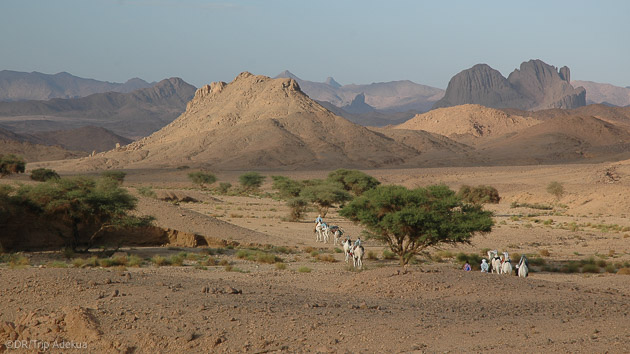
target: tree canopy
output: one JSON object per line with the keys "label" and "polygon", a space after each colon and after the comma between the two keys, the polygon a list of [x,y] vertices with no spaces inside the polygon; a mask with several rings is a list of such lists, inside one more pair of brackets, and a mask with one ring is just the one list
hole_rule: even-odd
{"label": "tree canopy", "polygon": [[381,184],[377,179],[358,170],[339,169],[329,173],[328,177],[328,181],[340,183],[346,191],[349,191],[358,196],[371,189],[376,187]]}
{"label": "tree canopy", "polygon": [[348,192],[343,189],[341,185],[334,183],[322,183],[304,187],[300,194],[301,197],[317,205],[320,213],[324,217],[327,213],[328,209],[336,204],[341,204],[352,199],[352,197]]}
{"label": "tree canopy", "polygon": [[205,188],[206,183],[208,185],[215,183],[217,180],[216,176],[213,174],[201,171],[195,171],[197,172],[192,172],[188,174],[189,179],[195,184],[198,184],[201,188]]}
{"label": "tree canopy", "polygon": [[23,158],[17,156],[12,154],[4,155],[0,155],[0,178],[11,174],[24,173],[25,171],[25,167],[26,163]]}
{"label": "tree canopy", "polygon": [[252,172],[247,172],[239,176],[239,180],[242,186],[247,189],[254,189],[259,188],[262,184],[266,177],[261,175],[257,172],[250,171]]}
{"label": "tree canopy", "polygon": [[407,264],[411,258],[428,247],[444,244],[469,243],[473,235],[478,232],[483,233],[490,231],[494,223],[491,211],[484,211],[480,205],[465,203],[451,190],[447,186],[441,185],[432,186],[410,190],[404,187],[391,185],[377,187],[368,191],[348,204],[340,211],[340,215],[360,224],[366,228],[370,238],[385,242],[399,257],[401,266]]}

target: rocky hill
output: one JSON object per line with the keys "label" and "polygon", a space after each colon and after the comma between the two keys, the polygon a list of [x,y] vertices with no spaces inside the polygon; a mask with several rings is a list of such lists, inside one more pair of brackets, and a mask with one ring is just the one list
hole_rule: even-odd
{"label": "rocky hill", "polygon": [[85,152],[71,151],[60,146],[49,146],[32,142],[33,138],[14,133],[6,129],[0,128],[0,155],[9,154],[14,154],[24,158],[27,163],[32,162],[70,159],[88,155]]}
{"label": "rocky hill", "polygon": [[153,86],[156,83],[148,83],[142,79],[136,78],[131,79],[124,83],[114,83],[82,78],[63,72],[53,75],[36,72],[30,73],[5,70],[0,71],[0,101],[44,100],[48,100],[54,98],[73,98],[84,97],[95,93],[116,92],[127,93],[136,90]]}
{"label": "rocky hill", "polygon": [[586,105],[585,91],[582,87],[574,88],[570,83],[570,70],[567,66],[558,69],[539,60],[531,60],[521,64],[520,69],[516,69],[506,78],[486,64],[479,64],[457,74],[450,80],[444,97],[435,103],[433,109],[466,104],[479,104],[487,107],[500,108],[513,108],[523,110],[538,110],[552,108],[570,109]]}
{"label": "rocky hill", "polygon": [[0,102],[0,122],[17,132],[28,133],[43,131],[72,129],[84,126],[95,126],[107,128],[119,135],[132,139],[146,136],[169,123],[184,111],[186,104],[194,96],[195,88],[177,77],[163,80],[151,87],[137,90],[127,93],[112,92],[96,94],[81,98],[73,99],[52,99],[48,101],[34,101]]}
{"label": "rocky hill", "polygon": [[78,162],[86,168],[116,168],[194,165],[215,169],[290,169],[301,168],[330,169],[340,167],[384,167],[401,165],[419,155],[418,151],[333,114],[303,93],[295,79],[272,79],[243,72],[230,83],[216,82],[199,89],[183,114],[170,124],[152,135],[121,148]]}
{"label": "rocky hill", "polygon": [[86,126],[75,129],[55,131],[39,132],[32,135],[39,143],[52,146],[57,145],[69,150],[76,151],[80,151],[89,153],[94,152],[101,152],[113,149],[117,146],[123,146],[132,142],[132,140],[118,135],[102,127]]}

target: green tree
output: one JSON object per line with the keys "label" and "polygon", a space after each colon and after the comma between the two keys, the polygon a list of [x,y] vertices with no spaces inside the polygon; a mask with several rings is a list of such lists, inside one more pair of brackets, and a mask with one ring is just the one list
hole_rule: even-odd
{"label": "green tree", "polygon": [[122,171],[114,170],[110,170],[112,171],[105,171],[101,173],[101,176],[105,178],[109,178],[114,180],[118,182],[120,184],[122,184],[126,176],[126,173]]}
{"label": "green tree", "polygon": [[239,176],[239,180],[242,186],[246,189],[250,190],[259,188],[262,184],[266,177],[261,175],[257,172],[250,171],[252,172],[247,172]]}
{"label": "green tree", "polygon": [[339,169],[329,173],[328,177],[328,181],[340,183],[346,191],[351,191],[354,195],[358,196],[371,189],[377,187],[380,183],[377,179],[358,170]]}
{"label": "green tree", "polygon": [[418,254],[428,247],[444,244],[469,243],[472,236],[477,232],[484,233],[491,231],[494,222],[490,211],[483,211],[481,205],[464,203],[456,196],[455,192],[443,185],[426,187],[410,190],[401,186],[380,186],[365,193],[348,204],[340,211],[340,215],[360,224],[366,228],[370,238],[386,243],[394,253],[398,255],[401,267],[407,264],[412,257]]}
{"label": "green tree", "polygon": [[341,204],[352,199],[352,197],[348,192],[343,189],[341,185],[334,183],[325,183],[305,187],[301,192],[300,195],[304,199],[317,205],[320,214],[324,217],[327,213],[329,208],[337,204]]}
{"label": "green tree", "polygon": [[62,223],[67,229],[58,228],[57,232],[68,240],[67,245],[75,251],[85,239],[81,237],[81,232],[87,232],[92,235],[84,243],[89,247],[96,238],[103,232],[109,229],[146,225],[150,223],[151,219],[146,217],[142,218],[132,216],[128,213],[136,207],[136,199],[125,190],[121,188],[116,180],[109,178],[102,178],[96,179],[85,177],[55,179],[33,186],[23,186],[18,189],[17,194],[25,204],[38,209],[40,215],[56,222]]}
{"label": "green tree", "polygon": [[56,179],[60,178],[59,174],[55,171],[51,169],[41,168],[37,168],[39,169],[32,170],[30,178],[33,180],[43,182],[52,179]]}
{"label": "green tree", "polygon": [[284,199],[288,199],[298,197],[303,187],[303,183],[289,178],[284,176],[271,176],[273,181],[272,188],[278,190],[278,194],[280,198]]}
{"label": "green tree", "polygon": [[231,183],[225,182],[221,182],[219,183],[218,192],[221,194],[227,194],[229,190],[232,186]]}
{"label": "green tree", "polygon": [[201,171],[195,171],[197,172],[192,172],[188,174],[189,179],[195,184],[197,184],[203,189],[205,189],[205,185],[210,185],[217,181],[217,177],[213,174]]}
{"label": "green tree", "polygon": [[564,192],[564,187],[562,183],[556,181],[552,181],[547,185],[546,190],[548,193],[553,195],[557,198],[555,199],[559,199],[563,196]]}
{"label": "green tree", "polygon": [[6,155],[0,155],[0,178],[11,174],[24,173],[26,164],[23,158],[17,156],[12,154]]}

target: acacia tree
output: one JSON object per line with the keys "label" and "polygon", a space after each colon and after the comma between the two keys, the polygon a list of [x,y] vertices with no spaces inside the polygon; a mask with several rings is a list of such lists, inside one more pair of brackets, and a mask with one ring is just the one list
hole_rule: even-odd
{"label": "acacia tree", "polygon": [[209,185],[215,183],[217,180],[216,176],[213,174],[201,171],[195,171],[197,172],[192,172],[188,174],[189,179],[195,184],[197,184],[203,189],[205,189],[205,185],[207,184]]}
{"label": "acacia tree", "polygon": [[300,196],[308,201],[317,205],[320,214],[324,217],[327,213],[328,209],[336,204],[340,204],[352,199],[351,195],[343,189],[340,185],[332,183],[324,183],[320,184],[316,184],[305,187],[300,193]]}
{"label": "acacia tree", "polygon": [[271,176],[273,181],[272,188],[278,190],[278,194],[280,198],[285,199],[289,199],[294,198],[299,196],[304,184],[299,181],[297,181],[285,176]]}
{"label": "acacia tree", "polygon": [[259,188],[262,184],[266,177],[266,176],[261,175],[257,172],[251,171],[252,172],[247,172],[238,177],[241,184],[245,189],[250,190]]}
{"label": "acacia tree", "polygon": [[418,254],[428,247],[444,244],[469,243],[472,236],[476,233],[485,233],[490,231],[494,223],[491,211],[484,211],[480,205],[464,203],[455,193],[446,186],[440,185],[410,190],[404,187],[391,185],[378,187],[368,191],[348,204],[340,211],[340,215],[364,226],[369,233],[369,237],[386,243],[394,253],[398,255],[401,267],[406,265],[413,256]]}
{"label": "acacia tree", "polygon": [[340,183],[346,191],[351,191],[355,195],[360,195],[369,190],[376,187],[381,184],[377,179],[358,170],[339,169],[332,172],[330,172],[327,178],[328,181]]}
{"label": "acacia tree", "polygon": [[67,178],[55,179],[33,186],[23,186],[18,190],[17,194],[24,202],[39,210],[40,215],[56,222],[61,222],[66,228],[56,229],[60,235],[67,239],[68,246],[75,250],[85,238],[81,237],[81,230],[88,230],[92,233],[87,242],[88,248],[97,237],[104,231],[112,228],[147,225],[151,222],[151,218],[141,218],[128,215],[129,212],[135,208],[137,200],[125,190],[121,188],[116,180],[109,178],[94,179],[86,177]]}

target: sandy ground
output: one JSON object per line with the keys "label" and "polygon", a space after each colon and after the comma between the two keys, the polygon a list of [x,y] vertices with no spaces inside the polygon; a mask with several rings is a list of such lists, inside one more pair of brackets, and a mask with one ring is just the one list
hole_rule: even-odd
{"label": "sandy ground", "polygon": [[[52,253],[27,253],[31,266],[11,268],[0,264],[0,352],[44,351],[42,346],[76,345],[82,348],[66,348],[63,352],[275,352],[483,352],[505,349],[515,352],[627,352],[630,347],[630,276],[607,273],[549,273],[537,266],[527,279],[462,271],[453,258],[437,261],[438,250],[428,250],[434,258],[420,257],[420,262],[402,270],[395,261],[382,259],[383,246],[366,241],[366,249],[380,259],[364,259],[365,270],[355,272],[331,244],[316,243],[312,230],[315,211],[309,212],[303,223],[283,221],[289,210],[281,203],[270,198],[221,196],[191,188],[184,171],[130,171],[125,183],[132,190],[141,185],[193,195],[199,202],[174,204],[147,198],[140,199],[139,211],[156,216],[157,225],[248,244],[284,246],[292,253],[275,253],[284,260],[285,269],[236,257],[237,248],[212,256],[228,265],[195,266],[191,259],[182,266],[158,267],[148,263],[141,267],[111,268],[55,268],[37,266],[62,257]],[[399,183],[410,187],[443,182],[456,189],[463,184],[488,184],[496,187],[503,198],[500,204],[487,207],[495,212],[496,227],[490,234],[476,236],[471,244],[441,249],[441,255],[463,252],[480,254],[487,248],[544,256],[547,265],[560,267],[570,261],[592,257],[610,264],[630,262],[630,224],[625,164],[591,165],[366,171],[387,183]],[[159,254],[166,256],[183,252],[199,254],[204,250],[159,247],[122,250],[146,258]],[[362,228],[339,217],[333,209],[325,219],[343,227],[354,240]],[[545,185],[554,179],[565,183],[566,194],[558,200],[546,193]],[[511,206],[513,202],[555,204],[554,211]],[[295,178],[323,178],[328,171],[284,173]],[[236,184],[238,172],[217,174],[220,180]],[[334,258],[335,262],[317,260],[308,247]],[[610,168],[618,178],[610,184],[604,176]]]}

